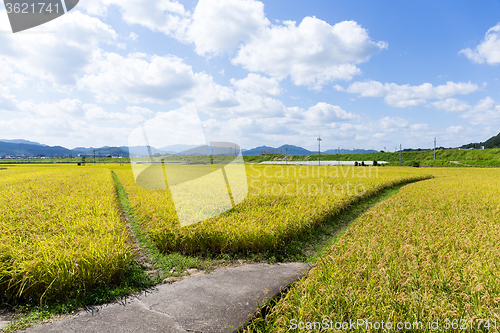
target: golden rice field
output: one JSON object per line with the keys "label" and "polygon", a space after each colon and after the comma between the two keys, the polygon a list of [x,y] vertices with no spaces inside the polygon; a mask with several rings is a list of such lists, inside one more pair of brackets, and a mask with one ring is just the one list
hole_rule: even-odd
{"label": "golden rice field", "polygon": [[27,300],[34,299],[42,301],[47,299],[68,297],[78,290],[87,291],[92,288],[120,281],[124,270],[132,260],[132,248],[128,241],[128,233],[121,217],[111,172],[105,169],[50,166],[22,167],[8,167],[0,172],[0,299],[7,300],[14,298]]}
{"label": "golden rice field", "polygon": [[[500,169],[449,169],[429,169],[437,178],[407,185],[396,195],[378,204],[353,223],[350,227],[317,262],[317,266],[303,279],[294,285],[263,320],[248,328],[252,332],[283,332],[304,329],[340,331],[383,331],[400,330],[424,332],[449,331],[499,331],[500,325]],[[359,325],[349,326],[359,321]]]}
{"label": "golden rice field", "polygon": [[242,203],[226,213],[186,227],[181,227],[176,214],[175,206],[168,189],[145,189],[136,185],[130,166],[113,168],[128,194],[130,202],[141,225],[159,249],[164,252],[178,251],[189,253],[209,251],[215,253],[274,251],[281,248],[286,242],[296,237],[344,209],[351,204],[384,188],[408,181],[430,177],[425,170],[415,168],[330,166],[296,166],[246,165],[249,194]]}

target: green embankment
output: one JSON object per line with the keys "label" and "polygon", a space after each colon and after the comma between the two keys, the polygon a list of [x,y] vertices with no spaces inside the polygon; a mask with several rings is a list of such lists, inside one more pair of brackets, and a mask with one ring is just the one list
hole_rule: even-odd
{"label": "green embankment", "polygon": [[[403,151],[401,154],[401,164],[405,166],[411,166],[414,162],[418,162],[422,166],[500,166],[500,148],[475,150],[444,149],[436,150],[436,159],[434,162],[434,153],[432,150],[420,151]],[[391,165],[399,165],[400,159],[400,152],[393,153],[389,152],[378,152],[376,153],[354,154],[341,154],[340,161],[387,161]],[[249,162],[258,163],[266,161],[283,161],[286,159],[290,161],[318,161],[318,155],[255,155],[244,157],[245,162]],[[323,161],[338,161],[340,155],[320,155]]]}

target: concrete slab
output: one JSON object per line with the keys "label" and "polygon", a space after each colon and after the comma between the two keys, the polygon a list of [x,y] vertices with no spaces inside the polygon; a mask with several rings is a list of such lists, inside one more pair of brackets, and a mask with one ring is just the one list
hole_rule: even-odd
{"label": "concrete slab", "polygon": [[216,270],[210,274],[197,275],[171,284],[159,285],[154,289],[133,297],[126,298],[118,302],[97,307],[79,313],[72,317],[56,322],[36,326],[23,331],[28,333],[91,332],[174,332],[201,332],[205,333],[234,332],[245,324],[249,315],[254,314],[265,301],[274,296],[291,283],[304,275],[311,268],[306,263],[286,263],[277,265],[253,264]]}
{"label": "concrete slab", "polygon": [[9,325],[10,321],[12,318],[12,314],[7,313],[2,310],[0,310],[0,330]]}

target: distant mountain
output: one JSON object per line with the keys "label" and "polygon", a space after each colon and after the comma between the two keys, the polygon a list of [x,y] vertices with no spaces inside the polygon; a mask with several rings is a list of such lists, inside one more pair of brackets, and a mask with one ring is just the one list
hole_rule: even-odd
{"label": "distant mountain", "polygon": [[277,149],[282,151],[282,154],[295,155],[309,155],[311,152],[308,150],[301,147],[296,146],[292,145],[283,145],[277,148]]}
{"label": "distant mountain", "polygon": [[[93,156],[94,148],[79,147],[71,150],[60,146],[50,146],[25,140],[8,140],[0,139],[0,156],[28,156],[35,157],[39,156],[52,157],[60,157],[71,156],[75,157],[79,155]],[[107,147],[95,148],[96,156],[106,157],[107,155],[116,156],[128,157],[128,149],[126,150],[117,147],[113,147],[105,146]]]}
{"label": "distant mountain", "polygon": [[201,146],[193,146],[195,147],[184,151],[178,152],[177,155],[188,155],[192,156],[197,155],[208,155],[210,151],[209,148],[209,146],[205,145]]}
{"label": "distant mountain", "polygon": [[42,145],[19,143],[15,143],[0,141],[0,156],[6,155],[13,156],[37,156],[41,155],[48,156],[64,156],[72,154],[72,151],[66,148],[58,146],[51,147]]}
{"label": "distant mountain", "polygon": [[200,146],[201,145],[190,145],[179,144],[175,145],[172,145],[160,148],[159,151],[163,151],[164,153],[173,154],[174,154],[186,151]]}
{"label": "distant mountain", "polygon": [[[272,154],[277,154],[300,155],[307,155],[318,154],[318,151],[310,151],[301,147],[290,145],[282,145],[281,147],[275,148],[267,146],[262,146],[247,150],[242,150],[242,155],[249,155]],[[375,150],[354,149],[356,150],[341,149],[339,154],[350,154],[354,153],[358,154],[376,152],[379,152]],[[330,149],[325,151],[321,151],[321,155],[334,154],[338,154],[337,149]]]}
{"label": "distant mountain", "polygon": [[[167,146],[159,149],[154,147],[140,146],[129,147],[125,146],[115,147],[106,146],[98,148],[90,147],[78,147],[71,150],[60,146],[49,146],[35,142],[20,139],[14,140],[10,140],[0,139],[0,156],[41,156],[52,157],[79,156],[93,157],[95,152],[95,157],[105,157],[109,155],[113,156],[128,157],[130,153],[134,156],[145,156],[159,154],[163,155],[167,154],[186,155],[207,155],[211,151],[216,155],[233,155],[240,152],[233,147],[215,147],[187,145],[177,145]],[[249,150],[241,149],[242,155],[280,154],[297,155],[303,155],[318,154],[318,151],[310,151],[301,147],[290,145],[283,145],[276,148],[268,146],[260,146]],[[355,149],[357,150],[340,149],[340,154],[353,153],[358,153],[377,152],[373,150]],[[322,155],[331,154],[337,154],[337,149],[330,149],[321,152]],[[496,144],[500,145],[500,134],[492,139],[497,138]]]}
{"label": "distant mountain", "polygon": [[261,146],[251,149],[242,151],[242,155],[259,155],[268,150],[273,149],[273,150],[277,148],[275,148],[267,146]]}
{"label": "distant mountain", "polygon": [[29,140],[17,139],[12,140],[4,139],[0,139],[0,142],[14,143],[23,144],[28,144],[42,146],[46,146],[47,148],[47,145],[41,144],[37,142],[27,141]]}

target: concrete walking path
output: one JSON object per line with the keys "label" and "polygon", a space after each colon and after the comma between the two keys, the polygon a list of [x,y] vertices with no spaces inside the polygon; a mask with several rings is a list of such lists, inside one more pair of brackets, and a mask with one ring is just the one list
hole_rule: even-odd
{"label": "concrete walking path", "polygon": [[300,278],[309,270],[310,266],[304,263],[285,263],[276,265],[260,264],[250,264],[216,270],[212,273],[193,276],[171,284],[164,284],[139,295],[129,297],[118,302],[96,307],[62,320],[29,328],[22,332],[37,333],[65,333],[76,332],[80,333],[101,332],[117,333],[156,332],[198,332],[203,333],[234,332],[245,324],[249,315],[254,314],[265,301],[276,295],[292,282]]}

